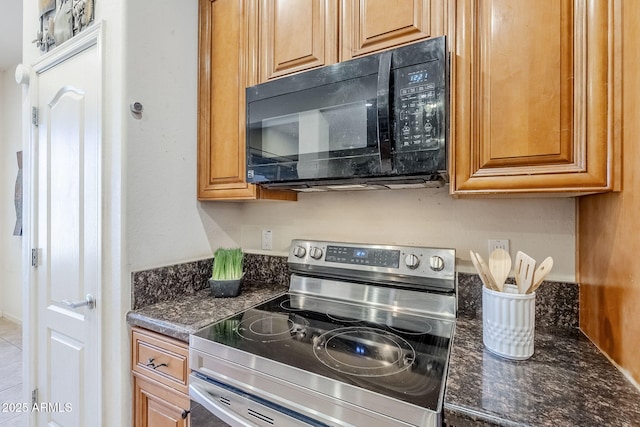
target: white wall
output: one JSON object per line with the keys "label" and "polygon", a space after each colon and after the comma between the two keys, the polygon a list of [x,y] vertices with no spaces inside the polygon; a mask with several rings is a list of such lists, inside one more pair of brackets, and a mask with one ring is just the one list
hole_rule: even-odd
{"label": "white wall", "polygon": [[126,113],[127,153],[127,236],[130,267],[133,271],[211,256],[216,247],[234,245],[239,233],[238,215],[239,205],[234,203],[200,204],[196,199],[197,80],[197,1],[128,1],[126,60],[126,104],[138,101],[143,104],[144,110],[140,119],[134,118],[132,114]]}
{"label": "white wall", "polygon": [[18,169],[16,152],[22,150],[20,127],[22,88],[15,82],[14,69],[0,70],[0,234],[0,314],[20,324],[22,320],[22,237],[13,235],[16,218],[14,202],[14,193]]}
{"label": "white wall", "polygon": [[458,261],[458,271],[473,272],[468,250],[478,251],[486,260],[488,256],[488,239],[509,239],[512,258],[519,249],[540,261],[549,255],[555,259],[554,268],[548,277],[552,280],[575,281],[575,217],[574,200],[570,198],[520,199],[455,199],[448,195],[448,187],[437,189],[300,194],[298,202],[263,203],[242,205],[241,246],[247,250],[260,253],[262,228],[273,229],[273,253],[285,255],[292,238],[311,238],[370,243],[382,243],[455,248]]}

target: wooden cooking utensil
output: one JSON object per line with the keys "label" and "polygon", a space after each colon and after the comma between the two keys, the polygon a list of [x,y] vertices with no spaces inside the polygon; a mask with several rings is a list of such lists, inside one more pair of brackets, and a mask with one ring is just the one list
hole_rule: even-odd
{"label": "wooden cooking utensil", "polygon": [[534,271],[536,263],[535,259],[520,251],[518,251],[516,255],[515,264],[515,276],[518,289],[518,293],[523,294],[530,288],[532,284]]}
{"label": "wooden cooking utensil", "polygon": [[528,294],[533,292],[539,287],[553,267],[553,260],[551,257],[547,257],[546,259],[542,261],[536,269],[533,276],[533,281],[531,285],[526,292]]}
{"label": "wooden cooking utensil", "polygon": [[500,291],[503,291],[504,284],[511,270],[511,266],[512,262],[509,253],[503,249],[496,249],[490,254],[489,261],[489,269],[495,281],[496,285]]}
{"label": "wooden cooking utensil", "polygon": [[493,290],[499,290],[492,285],[494,285],[490,278],[486,275],[476,256],[476,254],[472,251],[470,251],[470,255],[472,262],[478,273],[482,282],[486,288]]}
{"label": "wooden cooking utensil", "polygon": [[477,261],[480,266],[482,271],[486,278],[489,284],[489,289],[495,290],[496,291],[500,291],[500,289],[496,283],[494,278],[488,266],[480,255],[479,253],[475,253]]}

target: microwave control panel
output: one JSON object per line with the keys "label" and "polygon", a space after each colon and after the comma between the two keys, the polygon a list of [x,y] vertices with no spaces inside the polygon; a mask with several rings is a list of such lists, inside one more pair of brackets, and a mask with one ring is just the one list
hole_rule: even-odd
{"label": "microwave control panel", "polygon": [[394,70],[395,118],[396,149],[400,150],[407,149],[438,149],[443,133],[443,118],[445,105],[442,98],[444,92],[438,70],[438,62],[428,62]]}

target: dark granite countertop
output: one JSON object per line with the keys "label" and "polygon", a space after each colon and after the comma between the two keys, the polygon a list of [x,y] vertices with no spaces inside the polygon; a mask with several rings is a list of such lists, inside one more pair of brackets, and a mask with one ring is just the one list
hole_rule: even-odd
{"label": "dark granite countertop", "polygon": [[240,295],[234,298],[213,298],[208,289],[199,290],[192,294],[184,294],[170,300],[160,302],[127,312],[127,321],[130,325],[145,328],[188,343],[190,334],[205,326],[249,308],[282,293],[288,289],[287,285],[245,282],[242,286]]}
{"label": "dark granite countertop", "polygon": [[[461,274],[459,278],[459,313],[450,361],[444,404],[444,416],[446,425],[459,427],[476,426],[640,426],[640,393],[577,328],[577,286],[561,283],[546,283],[539,291],[536,313],[535,353],[527,361],[512,361],[500,358],[485,350],[482,341],[481,284],[478,276]],[[249,308],[288,290],[288,274],[285,258],[252,255],[247,259],[252,279],[245,282],[240,295],[235,298],[212,298],[208,289],[194,288],[193,283],[205,282],[210,270],[210,260],[149,271],[134,274],[135,298],[141,304],[127,314],[128,323],[188,342],[190,334],[205,326]],[[170,295],[170,299],[157,302],[156,293]],[[176,277],[183,277],[186,285],[176,288]],[[183,270],[190,274],[178,273]]]}
{"label": "dark granite countertop", "polygon": [[482,338],[482,317],[462,317],[458,317],[449,368],[444,405],[445,424],[459,427],[496,425],[505,426],[640,426],[640,393],[577,328],[536,329],[534,355],[526,361],[512,361],[498,357],[484,349]]}

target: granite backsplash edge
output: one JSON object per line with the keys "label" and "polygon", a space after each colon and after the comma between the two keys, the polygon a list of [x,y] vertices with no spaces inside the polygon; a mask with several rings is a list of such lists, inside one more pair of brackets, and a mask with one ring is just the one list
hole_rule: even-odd
{"label": "granite backsplash edge", "polygon": [[[536,292],[536,307],[535,316],[537,328],[579,328],[579,285],[575,283],[563,282],[544,281]],[[473,318],[482,318],[482,282],[477,274],[458,273],[458,315]],[[509,283],[513,280],[509,279]]]}
{"label": "granite backsplash edge", "polygon": [[[207,287],[211,272],[213,257],[200,260],[133,272],[131,274],[131,293],[132,309],[136,310],[157,303],[174,299],[185,294],[191,295]],[[244,259],[245,281],[252,283],[277,284],[287,285],[289,281],[289,272],[287,264],[287,257],[245,253]]]}
{"label": "granite backsplash edge", "polygon": [[[173,299],[185,294],[191,295],[207,287],[212,265],[213,258],[200,260],[135,272],[132,272],[132,308],[136,310],[146,306]],[[579,324],[578,314],[579,302],[579,286],[573,283],[545,281],[536,293],[536,327],[562,327],[577,328]],[[244,260],[245,280],[251,283],[255,283],[288,285],[290,273],[287,263],[287,257],[246,253]],[[478,275],[458,272],[458,315],[473,318],[482,318],[482,284]]]}

